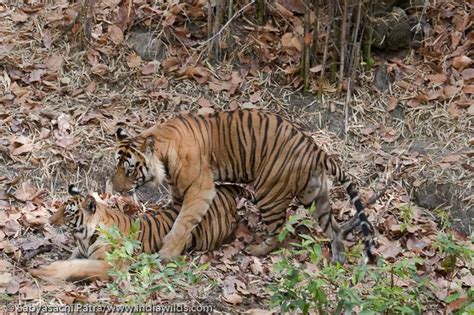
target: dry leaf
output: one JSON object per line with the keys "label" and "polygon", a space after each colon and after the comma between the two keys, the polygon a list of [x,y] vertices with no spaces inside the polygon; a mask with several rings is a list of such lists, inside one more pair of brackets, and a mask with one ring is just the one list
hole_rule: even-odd
{"label": "dry leaf", "polygon": [[17,200],[25,202],[27,201],[31,201],[37,194],[37,190],[33,187],[30,185],[25,183],[21,186],[15,191],[14,196]]}
{"label": "dry leaf", "polygon": [[293,36],[293,34],[291,33],[286,33],[282,36],[281,40],[282,46],[285,48],[293,48],[292,40]]}
{"label": "dry leaf", "polygon": [[432,83],[437,84],[442,84],[446,82],[447,80],[447,76],[444,74],[431,74],[427,76],[428,80]]}
{"label": "dry leaf", "polygon": [[235,305],[242,303],[243,299],[239,294],[235,293],[227,295],[225,295],[223,296],[223,300],[228,303]]}
{"label": "dry leaf", "polygon": [[322,65],[317,65],[317,66],[310,68],[310,72],[313,73],[319,73],[322,69]]}
{"label": "dry leaf", "polygon": [[461,155],[459,154],[450,154],[452,155],[448,155],[444,157],[443,157],[441,161],[445,163],[450,163],[458,161],[461,157]]}
{"label": "dry leaf", "polygon": [[214,113],[215,111],[214,109],[209,107],[204,107],[206,108],[199,108],[197,112],[197,113],[201,115]]}
{"label": "dry leaf", "polygon": [[460,117],[462,113],[462,110],[455,104],[457,103],[451,102],[449,105],[447,110],[450,116],[453,117]]}
{"label": "dry leaf", "polygon": [[198,105],[200,105],[201,108],[207,108],[212,107],[211,102],[207,99],[203,97],[202,97],[197,101]]}
{"label": "dry leaf", "polygon": [[76,141],[73,135],[67,134],[62,135],[58,133],[55,132],[54,134],[56,138],[55,144],[60,147],[67,149],[73,148],[76,145]]}
{"label": "dry leaf", "polygon": [[231,110],[235,110],[239,109],[240,106],[238,102],[234,100],[229,103],[229,107]]}
{"label": "dry leaf", "polygon": [[166,72],[171,72],[177,70],[180,64],[180,59],[176,57],[168,57],[170,58],[163,59],[161,63],[161,64],[163,68]]}
{"label": "dry leaf", "polygon": [[305,12],[305,6],[303,2],[303,0],[278,0],[278,3],[282,5],[283,7],[292,12],[300,14],[304,14]]}
{"label": "dry leaf", "polygon": [[143,75],[147,75],[155,73],[156,69],[156,63],[154,62],[150,62],[144,66],[141,71]]}
{"label": "dry leaf", "polygon": [[15,156],[31,152],[34,148],[34,146],[30,139],[24,136],[13,136],[10,141],[11,142],[10,147],[10,154],[11,154]]}
{"label": "dry leaf", "polygon": [[11,273],[7,272],[0,274],[0,287],[6,287],[13,279],[13,277]]}
{"label": "dry leaf", "polygon": [[71,123],[71,117],[69,114],[65,114],[63,113],[59,115],[57,119],[58,129],[61,134],[67,134],[72,130]]}
{"label": "dry leaf", "polygon": [[9,219],[5,224],[3,230],[3,231],[8,237],[15,236],[21,231],[21,226],[17,221],[13,219]]}
{"label": "dry leaf", "polygon": [[198,83],[202,84],[208,81],[209,77],[209,73],[204,67],[198,66],[192,67],[194,66],[187,66],[184,71],[184,73],[188,78],[196,80]]}
{"label": "dry leaf", "polygon": [[276,11],[282,15],[282,16],[287,18],[291,18],[293,17],[293,13],[277,2],[276,4],[275,2],[275,7]]}
{"label": "dry leaf", "polygon": [[87,86],[85,89],[85,92],[88,93],[93,93],[95,91],[97,84],[95,81],[91,81]]}
{"label": "dry leaf", "polygon": [[30,73],[28,81],[29,83],[38,82],[41,80],[41,76],[45,73],[45,70],[41,69],[35,69]]}
{"label": "dry leaf", "polygon": [[264,274],[264,272],[262,264],[258,258],[254,257],[254,261],[253,262],[250,266],[250,268],[251,272],[255,275],[259,275]]}
{"label": "dry leaf", "polygon": [[431,101],[434,100],[441,99],[444,94],[443,89],[440,89],[436,90],[428,92],[427,96],[427,100]]}
{"label": "dry leaf", "polygon": [[472,59],[464,55],[460,56],[453,58],[452,63],[454,67],[460,71],[464,70],[466,68],[470,65],[472,64]]}
{"label": "dry leaf", "polygon": [[469,68],[467,69],[466,69],[462,71],[462,75],[465,81],[466,80],[470,80],[474,78],[474,68]]}
{"label": "dry leaf", "polygon": [[467,114],[471,116],[474,115],[474,104],[470,105],[470,106],[467,111]]}
{"label": "dry leaf", "polygon": [[387,111],[391,112],[392,111],[397,107],[398,103],[398,98],[395,97],[391,97],[388,102]]}
{"label": "dry leaf", "polygon": [[52,44],[52,38],[49,32],[45,32],[43,36],[43,43],[45,48],[50,49]]}
{"label": "dry leaf", "polygon": [[413,252],[418,253],[428,245],[425,241],[417,239],[416,237],[410,237],[407,241],[407,248],[411,251],[415,251]]}
{"label": "dry leaf", "polygon": [[41,289],[34,287],[33,287],[29,285],[24,285],[26,286],[21,287],[19,291],[21,298],[25,300],[31,300],[38,299],[41,295]]}
{"label": "dry leaf", "polygon": [[63,57],[57,53],[56,53],[51,56],[51,58],[50,56],[46,62],[48,69],[54,72],[56,72],[61,69],[63,62]]}
{"label": "dry leaf", "polygon": [[104,75],[106,74],[108,70],[108,66],[105,64],[94,64],[91,68],[91,72],[98,75]]}
{"label": "dry leaf", "polygon": [[138,68],[141,64],[142,60],[140,56],[136,54],[130,54],[127,58],[127,63],[128,67],[133,69],[134,68]]}
{"label": "dry leaf", "polygon": [[262,93],[260,89],[259,91],[258,91],[251,95],[249,99],[251,101],[249,102],[255,103],[261,100],[262,96],[261,95]]}
{"label": "dry leaf", "polygon": [[12,21],[15,22],[25,22],[27,21],[29,16],[23,12],[19,11],[18,13],[14,13],[11,17]]}
{"label": "dry leaf", "polygon": [[461,88],[455,86],[449,85],[447,86],[445,86],[443,90],[444,96],[449,99],[454,97],[460,92]]}
{"label": "dry leaf", "polygon": [[110,25],[108,28],[108,33],[112,41],[116,44],[118,44],[122,42],[124,38],[123,32],[122,31],[118,26],[114,25]]}
{"label": "dry leaf", "polygon": [[230,91],[232,88],[232,84],[231,84],[227,82],[220,82],[216,80],[213,79],[210,83],[209,81],[209,88],[214,91],[218,92],[226,90],[226,91]]}
{"label": "dry leaf", "polygon": [[465,87],[464,85],[463,91],[464,93],[469,94],[474,94],[474,85],[466,85]]}

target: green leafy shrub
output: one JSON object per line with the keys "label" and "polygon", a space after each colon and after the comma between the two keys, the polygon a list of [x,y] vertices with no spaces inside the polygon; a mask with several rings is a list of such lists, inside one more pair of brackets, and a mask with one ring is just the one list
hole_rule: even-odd
{"label": "green leafy shrub", "polygon": [[[432,304],[435,298],[429,289],[431,284],[427,276],[420,276],[419,267],[423,265],[423,259],[419,257],[402,258],[392,263],[380,258],[376,266],[356,263],[362,259],[361,246],[356,246],[346,255],[350,263],[343,266],[338,263],[334,264],[323,256],[319,240],[309,235],[302,234],[300,243],[292,243],[293,248],[280,250],[281,260],[274,264],[273,270],[276,274],[276,282],[270,287],[271,303],[272,307],[280,307],[281,312],[286,313],[349,314],[355,313],[362,314],[422,314],[425,310],[426,306]],[[455,243],[450,235],[441,234],[435,244],[440,254],[450,258],[450,262],[457,259],[468,262],[472,259],[472,250],[467,247]],[[295,217],[290,217],[286,226],[280,235],[280,240],[284,239],[287,235],[296,231],[299,224],[307,225],[306,221],[300,221]],[[473,308],[472,303],[468,303],[459,310],[461,314]],[[303,264],[294,257],[308,257]],[[450,300],[444,301],[448,303],[457,300],[459,293]],[[467,294],[472,297],[472,289]],[[406,223],[409,219],[407,214]]]}
{"label": "green leafy shrub", "polygon": [[116,297],[121,303],[134,304],[142,304],[155,292],[165,293],[175,292],[177,288],[187,287],[201,281],[204,276],[203,272],[207,269],[208,263],[197,267],[194,263],[185,261],[183,255],[175,261],[165,264],[162,263],[158,254],[148,254],[140,252],[141,245],[137,238],[139,231],[139,224],[136,220],[131,228],[130,234],[127,236],[122,233],[114,226],[108,229],[101,227],[100,231],[102,239],[111,248],[106,255],[106,260],[111,266],[109,273],[115,280],[107,284],[108,293]]}

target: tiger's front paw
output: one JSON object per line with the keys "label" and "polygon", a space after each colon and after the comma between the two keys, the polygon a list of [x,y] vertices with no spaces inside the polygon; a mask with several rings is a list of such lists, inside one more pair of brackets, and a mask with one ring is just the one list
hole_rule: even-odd
{"label": "tiger's front paw", "polygon": [[168,246],[164,245],[159,252],[160,257],[163,262],[168,262],[171,260],[175,259],[181,254],[182,250],[181,250],[175,246]]}

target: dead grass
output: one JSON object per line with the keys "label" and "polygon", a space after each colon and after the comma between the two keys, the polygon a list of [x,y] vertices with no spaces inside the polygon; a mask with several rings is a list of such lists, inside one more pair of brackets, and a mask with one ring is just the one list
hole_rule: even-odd
{"label": "dead grass", "polygon": [[[64,199],[69,184],[74,183],[91,191],[107,191],[113,166],[114,131],[117,125],[124,124],[136,133],[160,121],[166,120],[182,111],[199,111],[198,99],[207,98],[215,110],[228,109],[233,101],[244,107],[255,107],[280,113],[307,129],[326,151],[337,156],[346,169],[357,181],[366,199],[380,189],[398,164],[405,165],[405,172],[369,212],[381,224],[385,218],[377,211],[386,211],[395,204],[413,200],[413,189],[431,181],[456,186],[466,214],[474,203],[472,171],[462,166],[470,163],[472,148],[469,143],[472,132],[472,116],[462,115],[454,119],[448,112],[450,100],[431,102],[413,109],[400,104],[398,110],[390,112],[386,109],[392,98],[402,101],[412,97],[411,92],[395,84],[388,93],[375,92],[369,77],[357,87],[349,104],[348,133],[343,132],[344,125],[329,117],[344,117],[345,98],[326,93],[322,98],[304,97],[290,87],[281,87],[278,71],[247,77],[236,94],[214,91],[205,84],[159,71],[150,75],[141,75],[142,67],[131,69],[127,64],[127,57],[133,52],[123,45],[107,45],[98,57],[94,52],[101,46],[94,46],[80,52],[71,33],[48,22],[48,14],[55,12],[53,3],[47,3],[39,14],[29,14],[25,22],[15,22],[10,18],[0,18],[0,87],[0,109],[0,199],[6,200],[14,208],[7,208],[3,203],[1,210],[7,218],[18,220],[28,210],[42,217],[55,210],[55,202]],[[23,223],[14,237],[1,236],[2,261],[8,261],[20,287],[18,293],[9,297],[17,302],[32,301],[38,304],[87,300],[105,303],[110,301],[101,289],[103,284],[65,284],[48,286],[30,277],[25,269],[64,256],[64,249],[69,248],[64,236],[49,226],[38,227]],[[227,311],[236,311],[220,300],[221,288],[230,274],[247,284],[250,299],[240,306],[240,310],[265,307],[269,295],[262,289],[272,278],[269,273],[243,275],[238,265],[254,259],[241,254],[225,256],[232,246],[226,246],[210,255],[193,254],[194,259],[212,259],[209,278],[221,279],[216,289],[197,288],[194,296],[208,296],[218,308]],[[23,251],[15,238],[26,239],[35,235],[46,235],[51,242],[57,241],[61,248],[39,256],[32,261],[22,262]],[[353,211],[339,188],[333,195],[335,208],[343,219]],[[208,65],[209,72],[219,80],[239,68],[228,64]],[[35,192],[42,191],[43,205],[34,203],[34,198],[19,200],[16,193],[30,189]],[[13,145],[20,136],[27,138],[32,147],[22,154],[12,155]],[[264,265],[273,263],[275,255],[259,260]],[[51,48],[45,48],[45,33],[51,37]],[[39,80],[32,78],[35,70],[44,70]],[[412,72],[413,81],[424,73]],[[16,10],[13,6],[1,5],[8,10]],[[174,298],[187,300],[186,294]],[[222,268],[223,256],[227,260]]]}

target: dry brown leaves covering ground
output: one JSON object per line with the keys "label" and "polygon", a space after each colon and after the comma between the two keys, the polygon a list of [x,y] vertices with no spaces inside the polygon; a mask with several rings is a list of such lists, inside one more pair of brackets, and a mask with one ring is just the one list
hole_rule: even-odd
{"label": "dry brown leaves covering ground", "polygon": [[[258,108],[279,112],[307,129],[329,153],[337,155],[351,175],[358,181],[363,195],[367,198],[383,187],[397,165],[402,165],[403,172],[396,177],[384,196],[368,211],[380,234],[378,241],[380,255],[390,260],[417,255],[431,258],[425,267],[438,291],[435,295],[441,303],[447,294],[448,283],[436,266],[440,259],[431,245],[439,228],[436,215],[418,206],[408,231],[400,232],[401,208],[417,200],[416,190],[428,183],[434,185],[430,195],[439,184],[447,187],[451,202],[457,202],[457,226],[470,233],[472,225],[472,147],[474,143],[472,126],[474,82],[473,55],[472,8],[467,3],[443,2],[422,12],[431,19],[431,32],[420,50],[395,55],[377,63],[385,64],[394,81],[388,91],[380,92],[373,87],[374,70],[360,75],[350,103],[335,95],[335,88],[326,82],[322,99],[300,95],[298,69],[301,52],[302,17],[289,1],[282,1],[270,7],[273,22],[261,27],[252,22],[252,5],[224,31],[221,38],[228,63],[208,62],[205,45],[207,37],[204,1],[154,6],[143,1],[99,1],[95,4],[93,16],[86,21],[80,18],[80,4],[63,0],[41,4],[33,0],[29,5],[0,4],[0,227],[0,292],[3,300],[36,304],[84,302],[103,303],[110,301],[101,283],[50,285],[32,278],[25,269],[67,257],[71,246],[70,237],[50,226],[46,221],[66,194],[68,183],[76,183],[92,191],[105,192],[112,169],[113,134],[117,125],[125,124],[136,133],[151,125],[185,111],[210,112],[221,109]],[[193,254],[191,260],[212,262],[208,276],[218,281],[218,287],[209,288],[205,284],[174,298],[191,302],[209,303],[222,310],[267,308],[268,293],[265,289],[267,283],[274,281],[271,269],[277,254],[261,259],[243,254],[241,250],[253,237],[246,227],[241,227],[236,242],[210,254]],[[164,57],[161,61],[145,61],[125,43],[131,27],[157,25],[152,34],[162,42]],[[339,187],[333,194],[334,207],[340,219],[345,219],[354,212]],[[462,290],[474,284],[470,265],[454,277],[452,290]],[[80,49],[82,24],[89,26],[90,38],[84,50]],[[258,217],[249,213],[247,224],[253,229]],[[460,234],[454,233],[458,242],[469,242]],[[312,89],[317,90],[319,81],[313,80]]]}

